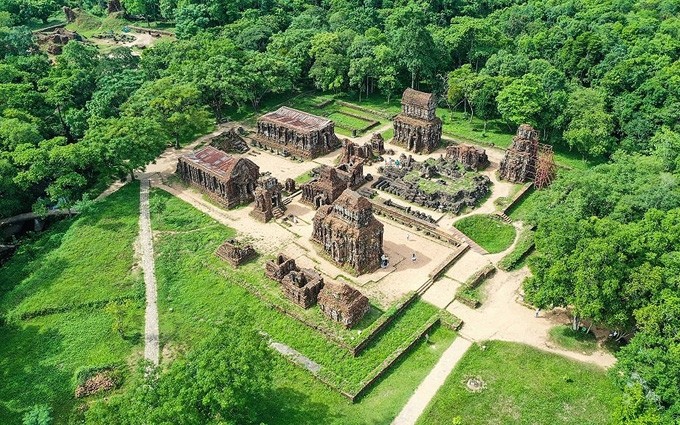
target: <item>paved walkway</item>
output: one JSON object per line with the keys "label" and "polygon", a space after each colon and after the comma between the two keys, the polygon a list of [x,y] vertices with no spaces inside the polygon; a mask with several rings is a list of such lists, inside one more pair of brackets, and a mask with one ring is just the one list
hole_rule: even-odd
{"label": "paved walkway", "polygon": [[394,425],[409,425],[414,424],[423,412],[459,361],[472,344],[468,339],[458,336],[450,346],[443,354],[435,366],[417,388],[399,414],[392,423]]}
{"label": "paved walkway", "polygon": [[289,358],[294,362],[299,365],[311,372],[312,374],[317,375],[321,369],[322,366],[310,359],[291,347],[282,343],[276,342],[270,342],[270,346],[278,352],[283,355]]}
{"label": "paved walkway", "polygon": [[145,338],[144,357],[156,367],[159,363],[159,329],[157,303],[157,290],[156,285],[153,243],[150,218],[149,205],[149,192],[150,182],[146,177],[141,180],[140,193],[140,242],[142,258],[142,267],[144,275],[146,301],[145,316]]}

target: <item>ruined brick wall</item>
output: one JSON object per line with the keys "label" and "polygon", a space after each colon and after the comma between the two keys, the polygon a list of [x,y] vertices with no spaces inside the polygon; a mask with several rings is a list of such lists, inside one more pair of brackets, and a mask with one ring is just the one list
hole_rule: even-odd
{"label": "ruined brick wall", "polygon": [[461,163],[468,169],[476,171],[486,168],[490,163],[485,150],[474,146],[461,144],[459,145],[448,146],[446,149],[446,158],[449,159],[455,160]]}
{"label": "ruined brick wall", "polygon": [[348,328],[350,328],[357,324],[370,309],[370,306],[368,298],[355,289],[347,285],[334,282],[328,282],[320,292],[318,298],[319,307],[326,316]]}

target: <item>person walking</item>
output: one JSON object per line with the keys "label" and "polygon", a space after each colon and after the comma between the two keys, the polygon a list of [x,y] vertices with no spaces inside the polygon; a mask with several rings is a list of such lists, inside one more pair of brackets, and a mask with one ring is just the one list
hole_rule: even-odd
{"label": "person walking", "polygon": [[416,262],[416,254],[414,253],[412,253],[412,262]]}

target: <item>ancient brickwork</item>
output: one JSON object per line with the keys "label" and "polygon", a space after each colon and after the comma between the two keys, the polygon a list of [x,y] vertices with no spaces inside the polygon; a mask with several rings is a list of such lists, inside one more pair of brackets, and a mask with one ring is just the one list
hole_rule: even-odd
{"label": "ancient brickwork", "polygon": [[329,119],[309,114],[305,112],[286,107],[282,107],[277,110],[264,115],[257,120],[257,133],[253,140],[256,145],[271,149],[283,155],[291,155],[303,158],[312,159],[335,150],[340,144],[338,139],[334,132],[334,123]]}
{"label": "ancient brickwork", "polygon": [[348,285],[334,282],[328,282],[321,291],[318,297],[318,303],[320,308],[325,315],[331,319],[342,324],[347,328],[350,328],[357,324],[370,309],[369,299],[357,290],[352,288]]}
{"label": "ancient brickwork", "polygon": [[213,199],[228,208],[245,203],[250,203],[254,199],[253,195],[259,176],[259,167],[248,158],[238,158],[227,154],[211,146],[208,146],[200,150],[181,156],[178,160],[176,172],[184,181],[202,190]]}
{"label": "ancient brickwork", "polygon": [[275,177],[268,176],[263,176],[258,179],[257,186],[254,192],[254,197],[255,203],[250,215],[260,221],[265,223],[274,218],[277,212],[285,210],[282,200],[282,192],[283,188]]}
{"label": "ancient brickwork", "polygon": [[215,136],[210,139],[210,145],[228,153],[243,153],[248,152],[249,148],[245,140],[241,136],[236,128],[232,128]]}
{"label": "ancient brickwork", "polygon": [[256,255],[254,248],[250,245],[243,244],[238,241],[232,239],[226,241],[216,250],[215,254],[222,259],[230,263],[233,267],[237,267],[251,259]]}
{"label": "ancient brickwork", "polygon": [[[378,142],[374,143],[370,142],[360,145],[349,140],[345,139],[343,142],[342,152],[339,158],[339,163],[348,163],[353,162],[358,158],[370,163],[378,156],[384,153],[384,143]],[[377,133],[378,136],[381,136]]]}
{"label": "ancient brickwork", "polygon": [[384,140],[383,136],[379,133],[374,133],[371,138],[369,142],[372,148],[373,152],[377,155],[381,155],[385,154]]}
{"label": "ancient brickwork", "polygon": [[[487,176],[476,174],[471,175],[463,169],[458,161],[444,158],[430,159],[424,162],[418,162],[409,157],[401,156],[399,165],[393,164],[381,168],[381,175],[370,187],[401,197],[406,200],[431,209],[459,214],[464,208],[476,206],[490,191],[491,181]],[[464,178],[465,184],[456,183]]]}
{"label": "ancient brickwork", "polygon": [[519,126],[517,133],[500,164],[499,171],[499,176],[502,180],[506,180],[515,183],[522,183],[534,179],[535,175],[538,152],[539,138],[538,131],[528,124],[524,124]]}
{"label": "ancient brickwork", "polygon": [[82,37],[78,33],[61,28],[57,28],[50,32],[40,32],[35,35],[38,45],[43,46],[49,54],[57,55],[61,54],[64,46],[72,40],[81,41]]}
{"label": "ancient brickwork", "polygon": [[328,205],[332,203],[348,188],[356,189],[366,181],[363,172],[363,160],[355,157],[348,163],[342,163],[336,167],[326,166],[321,166],[316,173],[316,177],[311,181],[301,186],[302,193],[301,202],[309,204],[317,208],[323,205]]}
{"label": "ancient brickwork", "polygon": [[272,279],[276,280],[281,284],[281,288],[286,297],[298,305],[304,308],[308,308],[317,303],[317,298],[321,289],[325,286],[323,279],[319,273],[312,269],[300,268],[295,264],[295,260],[281,254],[274,260],[268,261],[265,265],[265,274]]}
{"label": "ancient brickwork", "polygon": [[402,112],[393,120],[394,136],[392,143],[406,148],[407,150],[419,153],[430,153],[436,149],[440,143],[442,131],[442,121],[435,115],[436,107],[436,100],[434,95],[430,93],[426,93],[407,88],[402,97]]}
{"label": "ancient brickwork", "polygon": [[333,261],[339,265],[349,267],[358,274],[372,272],[378,268],[383,251],[383,242],[384,226],[372,215],[372,204],[368,199],[359,195],[348,188],[332,205],[321,206],[317,211],[313,220],[313,227],[312,240],[320,245]]}
{"label": "ancient brickwork", "polygon": [[466,169],[477,171],[486,168],[490,163],[485,150],[471,145],[458,144],[460,145],[447,146],[446,151],[446,158],[458,161],[465,166]]}

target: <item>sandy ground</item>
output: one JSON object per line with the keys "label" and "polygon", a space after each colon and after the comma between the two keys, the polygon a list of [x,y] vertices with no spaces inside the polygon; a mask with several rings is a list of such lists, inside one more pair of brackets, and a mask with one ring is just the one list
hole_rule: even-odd
{"label": "sandy ground", "polygon": [[453,368],[463,356],[472,344],[469,340],[458,336],[442,355],[437,363],[427,376],[416,389],[413,395],[392,423],[394,425],[410,425],[415,423],[439,389],[444,383]]}

